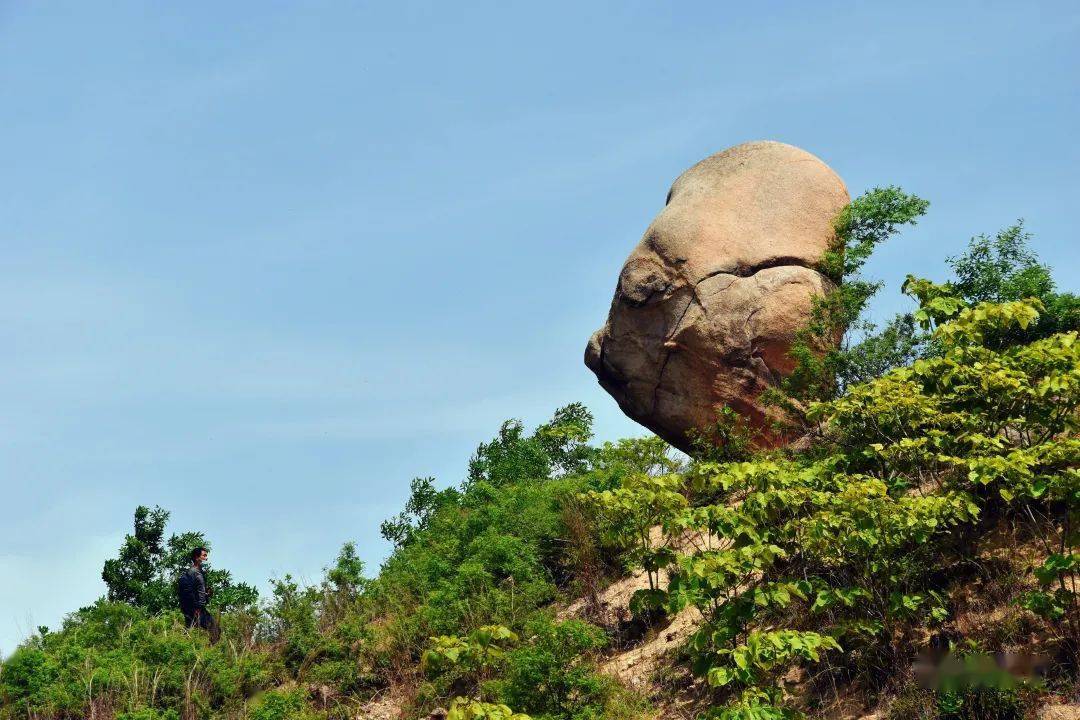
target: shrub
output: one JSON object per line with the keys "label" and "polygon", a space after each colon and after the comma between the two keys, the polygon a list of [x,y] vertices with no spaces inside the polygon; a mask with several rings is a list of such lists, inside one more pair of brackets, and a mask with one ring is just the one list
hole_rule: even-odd
{"label": "shrub", "polygon": [[496,683],[498,696],[507,704],[538,718],[583,720],[587,718],[611,718],[610,708],[618,693],[618,686],[612,679],[599,674],[594,661],[595,654],[607,645],[607,636],[601,629],[582,621],[572,620],[556,623],[543,614],[527,624],[524,633],[528,640],[526,644],[508,653],[500,681]]}
{"label": "shrub", "polygon": [[136,711],[116,714],[116,720],[181,720],[180,715],[176,710],[171,709],[162,711],[150,708],[144,708]]}
{"label": "shrub", "polygon": [[277,690],[268,692],[260,696],[257,701],[253,703],[247,714],[248,720],[312,720],[317,716],[309,710],[304,693],[296,689],[291,690]]}
{"label": "shrub", "polygon": [[281,668],[268,652],[228,641],[210,648],[204,633],[187,631],[178,612],[149,616],[145,611],[126,604],[100,601],[69,616],[60,630],[40,636],[20,648],[0,667],[0,695],[4,701],[0,717],[79,717],[87,715],[89,706],[113,708],[121,717],[125,714],[133,718],[170,718],[187,706],[202,708],[211,713],[237,709],[250,696],[281,681]]}

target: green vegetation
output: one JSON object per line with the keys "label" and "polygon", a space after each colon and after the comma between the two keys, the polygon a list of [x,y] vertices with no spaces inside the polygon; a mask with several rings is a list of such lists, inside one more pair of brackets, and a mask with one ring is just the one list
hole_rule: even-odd
{"label": "green vegetation", "polygon": [[[137,717],[233,717],[237,718],[352,717],[361,703],[389,685],[415,688],[414,715],[440,705],[459,718],[511,717],[504,703],[542,718],[630,717],[639,707],[615,682],[596,673],[595,659],[610,642],[602,630],[579,621],[553,622],[545,609],[566,591],[576,592],[589,531],[573,508],[577,492],[619,484],[623,477],[655,463],[670,463],[666,446],[654,439],[590,446],[592,416],[580,405],[570,405],[530,435],[517,420],[506,422],[492,441],[480,445],[460,487],[438,490],[431,479],[416,479],[404,512],[383,525],[383,534],[397,546],[375,579],[366,579],[354,546],[347,543],[318,586],[305,586],[286,576],[272,582],[271,595],[258,605],[251,590],[217,569],[209,578],[223,614],[224,641],[211,648],[200,631],[187,632],[175,607],[175,578],[191,545],[209,545],[201,533],[176,534],[164,542],[166,511],[137,509],[134,534],[125,539],[119,558],[106,563],[109,597],[70,616],[61,629],[36,635],[4,662],[0,672],[1,718],[76,717],[91,712]],[[491,645],[482,660],[435,672],[437,651],[456,656],[447,637],[479,644],[492,633],[496,643],[519,635],[526,640],[503,653]],[[569,521],[577,522],[582,543],[569,544]]]}
{"label": "green vegetation", "polygon": [[139,607],[102,600],[71,615],[60,630],[34,637],[5,661],[0,678],[4,717],[83,717],[127,713],[130,718],[163,718],[172,717],[238,709],[248,697],[277,684],[284,677],[280,664],[269,650],[254,647],[245,631],[243,617],[226,615],[224,625],[225,640],[211,649],[202,633],[188,633],[178,612],[150,615]]}
{"label": "green vegetation", "polygon": [[[1030,252],[1022,225],[973,240],[965,253],[947,262],[956,277],[945,284],[910,277],[903,288],[919,306],[877,330],[859,319],[878,285],[856,276],[874,247],[926,212],[926,202],[890,187],[858,198],[837,222],[837,245],[823,263],[838,289],[821,300],[794,350],[799,369],[775,396],[808,435],[798,451],[755,452],[746,427],[729,411],[702,438],[722,438],[687,461],[654,437],[591,445],[592,417],[581,404],[567,406],[530,434],[519,421],[506,421],[492,440],[478,446],[461,484],[440,488],[433,478],[416,478],[403,511],[380,527],[395,549],[374,577],[367,578],[354,546],[347,543],[316,585],[280,577],[263,600],[223,570],[210,571],[224,639],[212,648],[201,631],[187,631],[175,606],[174,580],[192,546],[209,544],[200,532],[166,536],[167,511],[138,507],[133,532],[103,570],[108,597],[72,614],[55,632],[43,628],[0,665],[0,720],[97,717],[133,720],[355,718],[366,701],[392,693],[410,718],[443,707],[449,719],[629,720],[647,714],[647,702],[597,670],[603,658],[660,633],[682,612],[700,620],[683,653],[671,657],[696,677],[679,688],[706,718],[753,720],[819,715],[844,692],[870,706],[885,698],[890,718],[1019,718],[1047,692],[1075,692],[1080,662],[1080,442],[1076,435],[1080,393],[1080,300],[1055,288],[1048,269]],[[1016,684],[1011,675],[920,687],[912,667],[926,653],[974,659],[1017,648],[1048,657],[1045,683]],[[558,616],[559,603],[578,598],[596,608],[600,589],[630,571],[641,572],[641,585],[627,604],[633,617]],[[976,624],[972,608],[979,602],[989,618]]]}
{"label": "green vegetation", "polygon": [[[139,505],[134,513],[134,533],[126,536],[116,559],[106,560],[101,577],[108,588],[107,597],[110,601],[129,603],[155,614],[177,606],[175,581],[179,573],[191,564],[190,553],[194,547],[210,547],[202,532],[188,532],[172,535],[165,542],[165,529],[170,514],[158,506],[152,509]],[[234,582],[229,571],[212,568],[208,561],[203,568],[209,585],[215,590],[209,608],[217,611],[245,608],[255,604],[258,598],[258,592],[249,585]]]}
{"label": "green vegetation", "polygon": [[452,692],[455,696],[450,705],[474,704],[491,705],[491,700],[504,700],[497,707],[508,708],[512,706],[526,711],[533,717],[562,718],[609,718],[632,717],[639,708],[625,702],[626,693],[611,679],[598,675],[590,659],[608,644],[608,639],[600,628],[578,620],[554,622],[540,613],[524,628],[531,641],[522,645],[516,634],[502,626],[484,626],[463,637],[442,636],[432,639],[431,646],[423,655],[422,666],[433,681],[420,687],[420,694],[435,697]]}
{"label": "green vegetation", "polygon": [[[1012,599],[1044,620],[1042,643],[1064,678],[1076,672],[1080,643],[1077,586],[1080,503],[1080,442],[1075,438],[1080,397],[1080,350],[1075,296],[1056,293],[1048,272],[1025,247],[1020,225],[991,239],[976,238],[965,255],[950,261],[958,280],[942,285],[909,277],[904,289],[919,301],[919,310],[851,348],[815,354],[807,344],[785,399],[815,431],[818,441],[802,455],[762,454],[748,462],[698,462],[686,473],[628,481],[617,491],[587,493],[586,500],[631,523],[607,523],[637,550],[649,575],[667,569],[667,588],[642,590],[638,609],[663,608],[670,616],[692,605],[703,621],[690,643],[693,670],[715,688],[709,718],[792,718],[837,684],[860,687],[871,697],[903,676],[919,649],[917,638],[955,633],[953,593],[983,563],[978,552],[985,538],[1006,531],[1029,539],[1046,558],[1032,570],[1038,586]],[[869,247],[926,207],[891,188],[870,193],[854,203],[841,226],[858,229],[845,270],[858,269]],[[834,329],[835,308],[848,323],[874,286],[860,282],[821,301],[823,323],[807,332],[819,338]],[[936,717],[963,717],[964,703],[1015,707],[997,689],[941,692]],[[854,384],[833,383],[853,367],[874,377]],[[678,553],[678,538],[705,537],[704,547]],[[642,537],[641,527],[662,526],[666,544]],[[679,503],[675,497],[709,498],[705,503]]]}
{"label": "green vegetation", "polygon": [[[876,377],[872,372],[883,370],[880,353],[872,353],[873,360],[862,357],[866,352],[853,351],[842,343],[837,347],[837,339],[861,331],[870,334],[874,328],[862,318],[870,299],[881,289],[881,284],[861,277],[860,272],[875,248],[898,232],[904,226],[913,224],[928,210],[928,202],[894,187],[874,189],[855,199],[835,221],[835,242],[820,263],[819,270],[836,283],[836,288],[814,302],[809,323],[798,333],[790,353],[797,366],[776,391],[766,396],[785,409],[803,432],[813,428],[804,415],[807,402],[831,399],[842,393],[851,383]],[[901,364],[910,357],[901,354],[885,367]],[[891,327],[894,332],[903,332],[903,326]]]}

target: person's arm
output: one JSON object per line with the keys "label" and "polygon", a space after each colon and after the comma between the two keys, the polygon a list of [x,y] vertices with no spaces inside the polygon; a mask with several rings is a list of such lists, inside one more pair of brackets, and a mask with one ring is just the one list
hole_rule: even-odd
{"label": "person's arm", "polygon": [[204,576],[202,572],[195,572],[196,598],[196,607],[202,609],[206,607],[208,600],[207,588]]}

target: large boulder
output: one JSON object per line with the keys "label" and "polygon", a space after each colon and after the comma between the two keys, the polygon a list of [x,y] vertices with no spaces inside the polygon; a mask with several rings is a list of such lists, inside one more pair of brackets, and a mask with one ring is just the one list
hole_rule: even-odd
{"label": "large boulder", "polygon": [[843,181],[818,158],[798,148],[778,142],[750,142],[708,157],[684,172],[673,184],[665,204],[623,266],[606,324],[590,337],[584,361],[627,415],[683,451],[690,448],[688,433],[714,426],[722,407],[731,407],[748,421],[759,445],[774,446],[785,439],[771,429],[779,411],[758,401],[761,393],[792,371],[794,364],[788,354],[796,331],[808,322],[813,297],[826,293],[832,285],[815,267],[834,240],[834,220],[850,199]]}

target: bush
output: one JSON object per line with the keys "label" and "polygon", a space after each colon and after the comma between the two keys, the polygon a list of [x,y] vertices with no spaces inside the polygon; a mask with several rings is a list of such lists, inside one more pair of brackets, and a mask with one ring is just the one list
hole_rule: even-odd
{"label": "bush", "polygon": [[177,711],[172,709],[163,711],[150,708],[143,708],[143,709],[131,712],[117,714],[116,720],[180,720],[180,715]]}
{"label": "bush", "polygon": [[60,631],[45,633],[20,648],[0,667],[0,696],[4,701],[0,717],[83,717],[91,705],[113,708],[119,715],[134,718],[170,718],[187,704],[215,712],[239,708],[248,696],[282,681],[280,665],[265,651],[224,642],[210,648],[204,633],[187,631],[178,612],[153,616],[127,604],[102,601],[69,616]]}
{"label": "bush", "polygon": [[614,717],[607,712],[618,692],[618,685],[610,678],[599,674],[594,661],[596,653],[607,645],[608,638],[602,629],[576,619],[555,623],[546,616],[539,616],[525,626],[524,634],[528,639],[527,644],[510,652],[507,656],[501,680],[496,683],[497,694],[506,704],[538,718],[577,720]]}
{"label": "bush", "polygon": [[557,410],[552,420],[528,435],[519,422],[507,421],[493,441],[481,444],[470,463],[468,476],[459,489],[435,490],[430,481],[415,481],[407,512],[384,526],[390,537],[401,540],[366,594],[369,614],[390,618],[381,628],[381,651],[372,658],[373,665],[389,669],[415,664],[431,636],[466,633],[484,625],[496,624],[519,630],[534,611],[557,597],[559,585],[569,580],[576,557],[566,542],[569,532],[564,523],[564,499],[583,489],[589,478],[571,473],[589,468],[596,452],[584,443],[591,433],[591,416],[578,404]]}
{"label": "bush", "polygon": [[260,696],[247,713],[247,720],[313,720],[316,716],[308,707],[305,694],[299,690],[279,690],[268,692]]}

